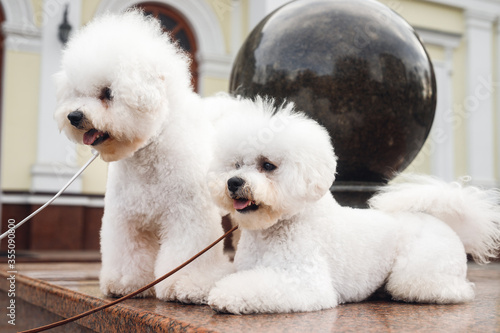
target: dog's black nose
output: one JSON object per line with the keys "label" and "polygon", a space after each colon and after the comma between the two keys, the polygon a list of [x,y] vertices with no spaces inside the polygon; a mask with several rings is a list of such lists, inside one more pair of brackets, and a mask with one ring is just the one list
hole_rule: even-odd
{"label": "dog's black nose", "polygon": [[245,182],[242,178],[236,177],[231,177],[227,182],[228,190],[231,192],[235,192],[245,184]]}
{"label": "dog's black nose", "polygon": [[81,111],[76,110],[78,111],[73,111],[69,113],[67,117],[72,125],[75,127],[79,127],[84,117],[84,113]]}

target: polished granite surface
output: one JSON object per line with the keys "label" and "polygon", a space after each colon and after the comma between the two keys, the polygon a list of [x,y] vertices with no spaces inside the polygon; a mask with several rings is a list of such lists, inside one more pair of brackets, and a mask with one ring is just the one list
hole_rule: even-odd
{"label": "polished granite surface", "polygon": [[[146,299],[132,299],[78,321],[79,325],[74,324],[56,329],[49,332],[87,332],[91,331],[110,332],[213,332],[389,332],[500,332],[500,262],[484,266],[470,264],[468,277],[476,286],[476,299],[471,303],[455,305],[428,305],[393,302],[382,297],[360,303],[342,305],[333,309],[308,313],[236,316],[216,313],[207,306],[187,305],[163,302],[152,298]],[[17,263],[16,285],[17,321],[15,329],[6,323],[4,318],[0,324],[0,332],[13,332],[47,324],[65,317],[75,315],[108,302],[107,298],[103,297],[98,288],[98,279],[99,263],[74,263]],[[5,293],[6,287],[7,265],[0,265],[0,294],[0,305],[4,310],[8,300]]]}

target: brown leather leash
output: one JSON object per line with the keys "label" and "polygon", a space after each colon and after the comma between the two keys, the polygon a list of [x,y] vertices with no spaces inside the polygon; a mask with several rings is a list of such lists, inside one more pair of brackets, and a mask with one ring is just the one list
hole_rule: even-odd
{"label": "brown leather leash", "polygon": [[226,233],[204,249],[189,259],[185,262],[166,274],[157,279],[145,286],[129,294],[109,303],[93,309],[87,311],[78,315],[56,322],[47,325],[32,329],[20,332],[21,333],[31,333],[40,332],[60,326],[64,325],[90,315],[97,312],[117,304],[125,300],[133,297],[150,288],[169,277],[183,268],[195,260],[213,247],[229,235],[239,227],[235,226]]}

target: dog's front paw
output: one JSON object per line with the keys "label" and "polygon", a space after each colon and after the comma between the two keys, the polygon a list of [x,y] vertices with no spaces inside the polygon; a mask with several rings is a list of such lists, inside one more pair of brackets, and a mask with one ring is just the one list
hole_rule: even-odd
{"label": "dog's front paw", "polygon": [[[121,276],[110,274],[105,274],[101,273],[100,282],[100,287],[101,291],[105,296],[112,297],[117,297],[124,296],[137,290],[143,287],[154,280],[152,277],[149,278],[130,275],[125,275]],[[154,296],[154,290],[155,289],[151,288],[139,294],[134,297],[147,297]]]}
{"label": "dog's front paw", "polygon": [[221,313],[242,314],[262,313],[275,312],[281,312],[275,305],[276,300],[273,300],[272,292],[269,292],[254,285],[245,285],[245,280],[241,281],[234,275],[221,279],[210,292],[208,298],[208,305],[214,310]]}
{"label": "dog's front paw", "polygon": [[315,286],[307,283],[303,283],[300,275],[294,276],[281,274],[269,268],[255,270],[243,271],[232,274],[217,282],[215,286],[210,292],[208,299],[208,303],[215,311],[236,314],[269,313],[281,313],[313,311],[334,307],[338,304],[338,297],[330,284],[322,285],[320,280]]}
{"label": "dog's front paw", "polygon": [[214,310],[221,313],[241,314],[250,313],[249,310],[248,305],[240,295],[231,294],[226,292],[221,288],[215,286],[211,291],[208,297],[208,305]]}
{"label": "dog's front paw", "polygon": [[198,281],[193,281],[189,275],[180,275],[180,276],[170,281],[163,281],[155,286],[155,291],[157,298],[166,301],[175,301],[190,304],[207,304],[208,294],[211,286],[204,285]]}

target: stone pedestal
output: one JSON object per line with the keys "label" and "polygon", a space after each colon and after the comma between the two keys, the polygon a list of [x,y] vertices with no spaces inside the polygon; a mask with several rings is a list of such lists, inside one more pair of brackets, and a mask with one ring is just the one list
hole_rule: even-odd
{"label": "stone pedestal", "polygon": [[331,136],[336,153],[339,157],[337,179],[332,188],[334,195],[344,205],[363,206],[375,187],[385,183],[409,165],[421,148],[431,128],[436,104],[436,86],[433,68],[425,49],[412,27],[392,10],[376,1],[368,0],[299,0],[287,4],[267,16],[253,30],[239,51],[231,75],[230,90],[233,94],[251,97],[258,94],[275,97],[277,106],[286,100],[295,102],[297,109],[304,111],[327,128]]}

